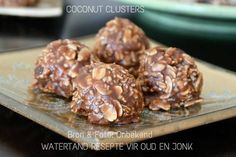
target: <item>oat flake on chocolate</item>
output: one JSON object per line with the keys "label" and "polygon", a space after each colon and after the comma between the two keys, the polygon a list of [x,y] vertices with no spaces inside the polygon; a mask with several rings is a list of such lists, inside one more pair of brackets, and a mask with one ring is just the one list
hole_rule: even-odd
{"label": "oat flake on chocolate", "polygon": [[165,110],[169,110],[172,108],[187,107],[198,103],[202,101],[200,97],[201,90],[203,82],[203,78],[201,73],[198,69],[192,57],[191,57],[178,48],[165,48],[157,46],[146,51],[143,59],[140,66],[138,79],[141,83],[143,92],[147,95],[146,104],[151,110],[157,110],[161,109]]}
{"label": "oat flake on chocolate", "polygon": [[121,18],[116,18],[112,20],[107,22],[105,27],[101,28],[96,36],[96,40],[94,50],[95,55],[103,62],[108,63],[115,63],[120,65],[128,69],[131,74],[137,75],[137,71],[139,66],[139,61],[140,57],[144,52],[145,49],[149,48],[149,44],[148,39],[143,31],[143,30],[127,19]]}
{"label": "oat flake on chocolate", "polygon": [[126,69],[118,65],[114,64],[95,63],[84,67],[81,69],[79,75],[73,81],[73,85],[75,88],[72,99],[71,107],[72,111],[81,115],[87,116],[90,123],[99,124],[125,124],[139,121],[144,106],[143,97],[140,85],[136,83],[135,77],[128,73]]}
{"label": "oat flake on chocolate", "polygon": [[57,40],[52,42],[43,50],[43,54],[37,59],[35,71],[34,75],[37,82],[34,85],[35,88],[38,88],[45,92],[53,93],[62,96],[67,97],[67,98],[72,96],[73,89],[71,79],[77,75],[79,71],[79,69],[85,65],[90,64],[90,57],[91,53],[89,49],[84,45],[75,40],[70,40],[66,39],[64,40]]}

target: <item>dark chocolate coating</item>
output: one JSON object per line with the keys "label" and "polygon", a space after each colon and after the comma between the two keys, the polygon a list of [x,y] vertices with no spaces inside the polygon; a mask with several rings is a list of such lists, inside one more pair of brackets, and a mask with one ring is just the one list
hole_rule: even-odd
{"label": "dark chocolate coating", "polygon": [[182,106],[187,107],[202,101],[200,97],[201,90],[203,82],[202,74],[199,71],[193,59],[188,55],[181,50],[177,48],[164,48],[158,46],[145,51],[140,67],[139,71],[139,75],[138,82],[139,80],[141,85],[144,93],[149,96],[145,104],[152,110],[157,110],[161,109],[168,110],[172,108],[177,108]]}
{"label": "dark chocolate coating", "polygon": [[131,74],[137,75],[137,70],[139,66],[139,60],[145,49],[149,48],[149,44],[148,39],[142,29],[141,29],[133,23],[127,19],[120,18],[116,18],[106,23],[106,26],[100,29],[96,37],[96,41],[95,45],[94,50],[95,55],[103,62],[108,63],[115,63],[120,65],[128,69]]}
{"label": "dark chocolate coating", "polygon": [[77,76],[80,68],[86,65],[90,64],[90,59],[91,53],[89,49],[84,45],[75,40],[70,40],[67,39],[63,40],[57,40],[52,42],[43,50],[43,54],[37,59],[35,71],[34,76],[37,81],[34,85],[35,87],[40,89],[45,92],[53,93],[67,98],[72,96],[73,90],[71,79]]}
{"label": "dark chocolate coating", "polygon": [[104,124],[125,124],[139,121],[142,112],[144,107],[143,97],[140,85],[136,83],[136,81],[133,75],[129,74],[127,70],[119,65],[113,64],[96,63],[84,67],[81,69],[79,75],[73,80],[73,84],[75,91],[73,94],[71,106],[72,111],[81,115],[87,116],[90,123],[106,125]]}
{"label": "dark chocolate coating", "polygon": [[32,6],[36,5],[39,1],[40,0],[0,0],[0,6],[15,7],[31,6]]}

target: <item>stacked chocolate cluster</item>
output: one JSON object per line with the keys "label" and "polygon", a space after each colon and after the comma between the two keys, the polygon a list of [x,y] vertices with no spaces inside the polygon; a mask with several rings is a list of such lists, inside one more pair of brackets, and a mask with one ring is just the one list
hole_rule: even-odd
{"label": "stacked chocolate cluster", "polygon": [[[139,121],[145,106],[152,110],[169,110],[176,108],[187,107],[201,102],[200,94],[203,81],[202,75],[199,71],[194,61],[191,57],[181,50],[176,48],[168,48],[157,46],[150,48],[148,40],[143,30],[127,19],[119,18],[115,18],[107,23],[98,33],[95,39],[95,47],[91,50],[86,46],[74,40],[61,40],[55,41],[49,44],[38,59],[36,63],[35,74],[35,79],[38,81],[34,84],[34,88],[38,88],[45,92],[53,93],[68,98],[72,97],[71,108],[72,112],[88,117],[88,121],[95,124],[125,124]],[[153,98],[146,98],[150,96]]]}

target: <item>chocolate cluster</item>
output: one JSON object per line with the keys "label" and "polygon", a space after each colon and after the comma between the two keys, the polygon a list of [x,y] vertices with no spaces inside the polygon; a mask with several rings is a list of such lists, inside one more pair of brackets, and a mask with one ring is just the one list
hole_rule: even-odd
{"label": "chocolate cluster", "polygon": [[136,83],[135,78],[124,68],[118,65],[114,64],[95,63],[81,68],[79,75],[73,80],[73,85],[75,89],[73,96],[71,105],[72,111],[81,115],[87,116],[89,122],[96,124],[125,124],[139,121],[141,113],[144,107],[143,97],[140,85]]}
{"label": "chocolate cluster", "polygon": [[70,40],[67,39],[63,40],[59,40],[51,42],[43,51],[43,54],[37,59],[36,66],[34,73],[34,76],[37,81],[34,85],[35,87],[40,89],[45,92],[52,93],[65,97],[71,97],[73,92],[72,81],[72,77],[75,77],[78,73],[82,66],[90,64],[90,59],[91,53],[89,49],[84,45],[75,40]]}
{"label": "chocolate cluster", "polygon": [[157,110],[161,109],[165,110],[169,110],[172,108],[187,107],[202,101],[200,97],[201,90],[203,82],[202,74],[199,71],[193,59],[188,55],[181,50],[176,48],[165,48],[157,46],[146,51],[140,66],[139,73],[140,74],[138,79],[141,84],[143,92],[147,95],[146,103],[148,107],[152,110]]}
{"label": "chocolate cluster", "polygon": [[116,18],[107,23],[106,26],[99,31],[96,37],[95,49],[91,52],[88,47],[75,40],[59,40],[51,42],[43,51],[43,54],[39,57],[37,61],[34,75],[36,80],[34,87],[38,88],[45,92],[51,93],[68,98],[72,96],[72,101],[70,105],[72,112],[81,115],[86,116],[90,123],[103,125],[112,124],[125,124],[139,121],[145,105],[152,110],[168,110],[182,107],[186,107],[202,102],[200,95],[203,82],[203,78],[192,58],[180,49],[171,47],[167,48],[158,46],[149,49],[148,39],[140,28],[127,19]]}
{"label": "chocolate cluster", "polygon": [[137,72],[139,65],[139,60],[145,49],[149,48],[149,43],[147,37],[146,37],[144,32],[137,26],[133,23],[127,19],[120,18],[116,18],[106,23],[106,26],[99,30],[95,40],[96,41],[94,51],[95,55],[103,62],[108,63],[115,63],[120,65],[124,67],[129,70],[130,73],[135,75],[136,76],[137,76]]}
{"label": "chocolate cluster", "polygon": [[40,0],[0,0],[0,6],[16,7],[28,6],[32,6],[36,5],[39,1]]}

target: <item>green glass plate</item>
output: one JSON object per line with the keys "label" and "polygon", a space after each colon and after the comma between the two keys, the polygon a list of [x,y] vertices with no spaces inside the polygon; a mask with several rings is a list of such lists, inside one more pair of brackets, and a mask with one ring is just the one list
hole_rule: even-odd
{"label": "green glass plate", "polygon": [[236,19],[236,7],[232,6],[225,6],[213,5],[205,4],[180,2],[176,0],[119,0],[125,3],[135,4],[139,5],[143,5],[146,9],[152,9],[152,10],[165,12],[177,14],[181,14],[191,16],[198,16],[211,18],[224,19]]}
{"label": "green glass plate", "polygon": [[[231,20],[224,20],[216,19],[218,20],[213,19],[189,16],[185,16],[177,14],[172,14],[168,13],[151,11],[145,10],[145,12],[137,16],[137,22],[150,29],[149,31],[157,30],[158,31],[168,32],[172,34],[176,34],[185,36],[189,36],[193,38],[197,37],[202,39],[213,40],[234,41],[236,40],[236,19],[235,21]],[[235,10],[236,12],[236,7]]]}

